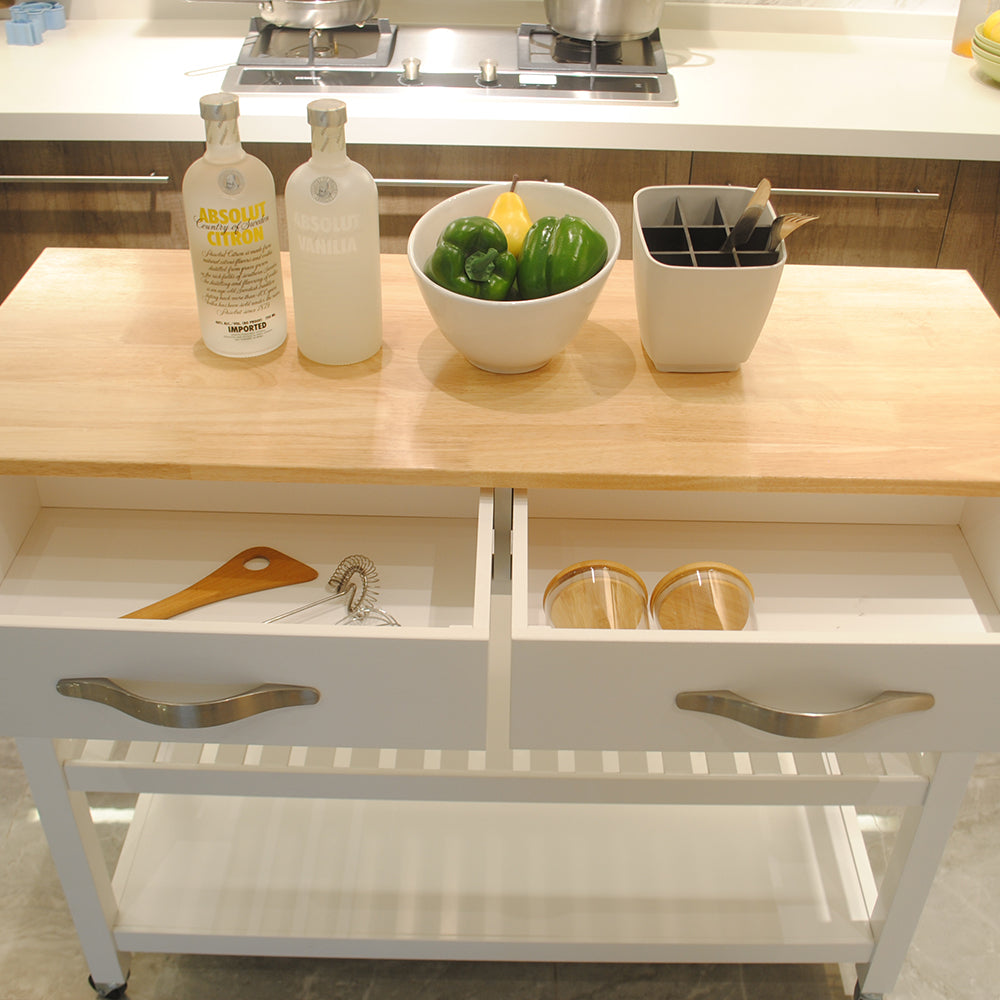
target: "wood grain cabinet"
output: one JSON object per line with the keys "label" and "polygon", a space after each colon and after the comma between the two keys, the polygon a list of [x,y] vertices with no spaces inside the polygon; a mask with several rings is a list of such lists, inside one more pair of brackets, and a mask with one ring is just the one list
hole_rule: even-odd
{"label": "wood grain cabinet", "polygon": [[[181,183],[186,167],[204,151],[201,143],[85,142],[11,142],[0,145],[0,175],[28,179],[0,183],[0,227],[9,237],[0,263],[0,300],[5,297],[45,246],[184,248],[188,243],[181,205]],[[585,190],[609,206],[622,228],[623,251],[630,256],[632,193],[644,185],[687,182],[690,153],[558,149],[356,145],[349,148],[350,155],[386,184],[380,186],[382,251],[403,254],[411,227],[427,208],[455,191],[454,181],[504,181],[519,177],[560,181]],[[260,157],[272,170],[277,190],[280,230],[286,247],[283,190],[290,173],[309,156],[309,144],[247,143],[244,148]]]}
{"label": "wood grain cabinet", "polygon": [[818,263],[853,266],[937,267],[959,164],[955,161],[785,155],[696,153],[692,161],[691,184],[730,184],[754,187],[762,177],[768,177],[774,190],[772,201],[776,212],[806,212],[820,216],[819,221],[798,231],[788,242],[791,263]]}
{"label": "wood grain cabinet", "polygon": [[0,256],[0,299],[4,298],[46,246],[173,248],[187,246],[180,204],[180,178],[192,158],[201,154],[202,148],[193,143],[114,143],[83,141],[51,142],[0,142],[0,175],[7,179],[0,183],[0,229],[5,235],[4,252]]}
{"label": "wood grain cabinet", "polygon": [[970,272],[994,307],[1000,312],[1000,163],[964,162],[959,165],[953,198],[939,258],[939,266],[965,269]]}
{"label": "wood grain cabinet", "polygon": [[[622,229],[622,257],[631,257],[631,195],[642,186],[661,184],[730,184],[753,187],[765,175],[777,191],[772,200],[777,211],[810,211],[821,220],[795,234],[790,250],[793,263],[960,268],[969,270],[995,308],[1000,308],[1000,164],[956,161],[669,151],[356,145],[349,152],[380,181],[382,251],[403,254],[411,226],[428,207],[454,191],[456,181],[503,181],[514,177],[559,181],[581,188],[608,205]],[[0,182],[0,224],[8,238],[0,264],[0,300],[5,296],[45,246],[181,248],[187,241],[179,189],[185,169],[203,150],[201,143],[77,142],[8,142],[0,146],[0,175],[44,177],[32,183]],[[282,234],[284,230],[283,189],[289,175],[308,155],[308,144],[248,143],[246,148],[266,161],[275,176]],[[102,180],[84,184],[78,179],[96,176]]]}

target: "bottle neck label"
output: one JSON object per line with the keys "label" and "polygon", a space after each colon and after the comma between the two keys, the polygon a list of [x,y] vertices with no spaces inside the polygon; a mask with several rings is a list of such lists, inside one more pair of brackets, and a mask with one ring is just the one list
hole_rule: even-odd
{"label": "bottle neck label", "polygon": [[315,178],[310,185],[310,196],[314,202],[323,205],[327,205],[333,202],[336,198],[338,194],[338,188],[336,182],[330,177],[325,175]]}

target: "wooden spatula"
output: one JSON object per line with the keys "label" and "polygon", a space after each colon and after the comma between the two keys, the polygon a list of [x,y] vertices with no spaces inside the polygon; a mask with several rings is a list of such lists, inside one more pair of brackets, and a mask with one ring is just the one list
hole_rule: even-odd
{"label": "wooden spatula", "polygon": [[[318,571],[275,549],[263,546],[257,546],[245,550],[193,585],[155,603],[123,616],[123,618],[166,619],[187,611],[232,597],[313,580],[318,576]],[[247,567],[252,560],[267,560],[266,565],[259,569]]]}
{"label": "wooden spatula", "polygon": [[770,197],[771,185],[767,178],[763,178],[759,183],[743,211],[720,250],[720,253],[728,253],[746,243],[750,237],[762,212]]}

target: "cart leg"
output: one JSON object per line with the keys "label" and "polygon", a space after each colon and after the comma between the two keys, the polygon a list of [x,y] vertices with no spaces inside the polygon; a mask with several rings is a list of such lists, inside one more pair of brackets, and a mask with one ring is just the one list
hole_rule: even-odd
{"label": "cart leg", "polygon": [[863,1000],[890,992],[901,970],[973,770],[977,754],[959,753],[941,753],[922,805],[908,808],[870,920],[877,936],[869,963],[858,966],[859,983],[856,996]]}
{"label": "cart leg", "polygon": [[17,746],[44,831],[91,976],[91,983],[101,997],[109,997],[116,988],[123,992],[128,978],[128,956],[118,952],[112,931],[117,909],[108,872],[103,859],[85,794],[68,788],[56,747],[51,739],[33,738],[17,738]]}

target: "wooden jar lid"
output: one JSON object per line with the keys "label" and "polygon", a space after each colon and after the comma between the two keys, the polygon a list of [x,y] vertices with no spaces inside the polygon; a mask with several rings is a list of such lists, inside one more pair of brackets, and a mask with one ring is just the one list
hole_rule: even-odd
{"label": "wooden jar lid", "polygon": [[624,564],[608,560],[585,560],[573,564],[558,572],[550,581],[546,587],[543,597],[543,604],[547,601],[552,590],[566,582],[573,577],[592,569],[605,569],[625,576],[635,583],[641,590],[643,595],[647,595],[647,590],[644,582],[636,572]]}
{"label": "wooden jar lid", "polygon": [[547,617],[555,628],[648,628],[648,599],[645,584],[635,571],[622,564],[607,560],[590,560],[570,565],[555,575],[545,590],[544,601]]}
{"label": "wooden jar lid", "polygon": [[[654,588],[650,602],[653,617],[662,629],[696,629],[739,630],[745,627],[751,613],[754,597],[753,588],[746,576],[734,567],[718,562],[704,561],[684,565],[665,575]],[[698,581],[683,582],[686,577],[715,573],[718,578],[709,587]]]}

